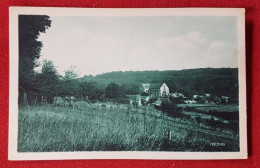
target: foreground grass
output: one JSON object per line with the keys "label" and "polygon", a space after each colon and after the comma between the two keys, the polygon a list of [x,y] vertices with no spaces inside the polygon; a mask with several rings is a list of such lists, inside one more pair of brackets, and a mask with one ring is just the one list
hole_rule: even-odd
{"label": "foreground grass", "polygon": [[[212,135],[205,136],[205,134],[194,131],[191,129],[185,129],[172,125],[171,121],[156,117],[147,117],[150,115],[137,114],[127,114],[126,111],[111,111],[87,109],[83,110],[74,110],[69,108],[47,106],[43,107],[19,107],[18,152],[39,152],[62,151],[239,151],[238,141],[227,139]],[[216,147],[209,144],[213,142],[218,142],[225,143],[225,146]]]}

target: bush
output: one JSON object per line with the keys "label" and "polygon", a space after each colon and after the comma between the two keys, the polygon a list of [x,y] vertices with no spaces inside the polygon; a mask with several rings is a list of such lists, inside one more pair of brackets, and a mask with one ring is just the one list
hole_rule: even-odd
{"label": "bush", "polygon": [[150,98],[148,102],[148,104],[150,104],[154,103],[157,99],[155,98]]}
{"label": "bush", "polygon": [[169,101],[165,101],[160,105],[162,106],[156,106],[154,107],[158,110],[161,110],[162,112],[167,114],[168,116],[175,117],[185,117],[186,115],[182,113],[181,114],[182,110],[179,106],[178,108],[177,105],[172,103]]}
{"label": "bush", "polygon": [[118,85],[114,83],[109,83],[111,84],[108,84],[105,90],[105,96],[110,99],[115,99],[119,98],[120,94],[120,89]]}
{"label": "bush", "polygon": [[175,98],[173,97],[169,97],[169,98],[172,103],[179,104],[183,104],[184,102],[183,98],[181,97]]}

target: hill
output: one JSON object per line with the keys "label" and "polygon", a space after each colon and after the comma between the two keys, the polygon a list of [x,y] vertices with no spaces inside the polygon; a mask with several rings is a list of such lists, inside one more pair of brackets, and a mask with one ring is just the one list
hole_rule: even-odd
{"label": "hill", "polygon": [[120,71],[101,74],[94,76],[89,75],[82,78],[79,80],[86,82],[95,81],[101,88],[105,88],[109,83],[113,82],[126,89],[127,94],[134,94],[138,92],[139,87],[141,83],[154,83],[165,82],[168,86],[170,88],[170,92],[180,92],[188,96],[195,94],[201,94],[210,93],[219,96],[224,96],[238,97],[238,68],[202,68],[198,69],[175,70],[161,71],[128,71],[124,72]]}

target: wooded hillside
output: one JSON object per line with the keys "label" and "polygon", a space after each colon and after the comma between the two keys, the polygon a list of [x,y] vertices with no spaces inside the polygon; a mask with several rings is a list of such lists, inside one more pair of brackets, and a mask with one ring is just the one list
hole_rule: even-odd
{"label": "wooded hillside", "polygon": [[85,82],[94,81],[102,88],[107,86],[109,83],[113,82],[126,88],[128,94],[134,94],[138,92],[139,87],[141,83],[156,83],[165,82],[168,86],[170,88],[170,92],[180,92],[189,97],[194,94],[203,94],[208,93],[213,94],[217,96],[223,96],[238,97],[238,68],[201,68],[199,69],[178,70],[160,71],[133,71],[121,72],[123,71],[106,73],[94,76],[89,75],[82,78],[80,80]]}

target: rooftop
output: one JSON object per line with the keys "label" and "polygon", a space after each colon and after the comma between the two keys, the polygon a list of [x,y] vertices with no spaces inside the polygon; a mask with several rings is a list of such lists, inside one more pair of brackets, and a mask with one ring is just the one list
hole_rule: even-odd
{"label": "rooftop", "polygon": [[150,86],[149,90],[150,89],[158,89],[164,84],[162,83],[151,83]]}

